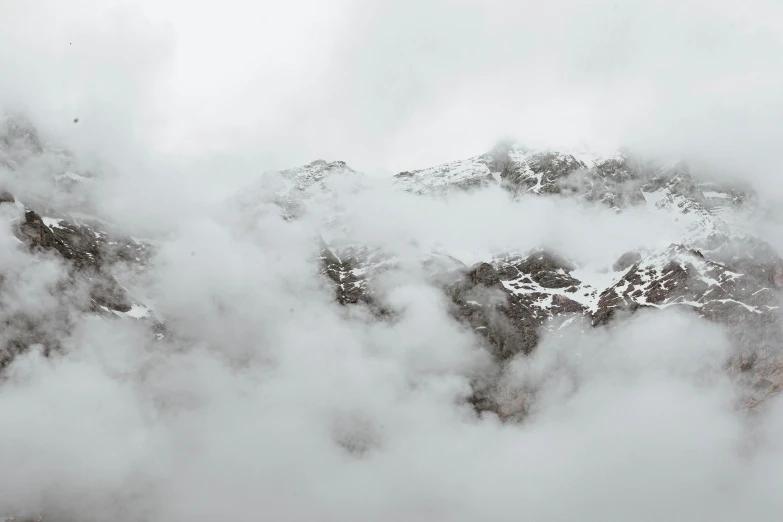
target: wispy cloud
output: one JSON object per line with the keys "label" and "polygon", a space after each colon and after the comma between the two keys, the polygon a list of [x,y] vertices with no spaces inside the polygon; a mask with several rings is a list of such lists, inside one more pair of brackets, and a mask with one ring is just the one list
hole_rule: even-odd
{"label": "wispy cloud", "polygon": [[[619,215],[566,200],[512,199],[497,189],[438,201],[390,191],[382,179],[334,186],[336,202],[313,202],[303,219],[287,223],[274,212],[250,215],[221,206],[225,198],[265,169],[324,159],[343,159],[360,169],[396,171],[485,152],[503,134],[534,144],[628,143],[650,154],[694,158],[699,165],[718,165],[776,197],[776,143],[780,134],[781,36],[771,22],[781,10],[775,3],[750,2],[740,15],[727,3],[670,2],[654,6],[617,3],[415,2],[263,4],[247,12],[236,2],[190,6],[175,2],[131,8],[86,1],[68,5],[40,0],[0,9],[0,105],[26,111],[48,146],[62,144],[73,151],[76,166],[100,166],[101,175],[89,193],[95,211],[127,232],[149,234],[159,241],[156,256],[139,282],[171,332],[159,342],[141,324],[74,315],[44,324],[63,346],[55,358],[34,348],[14,360],[0,386],[0,513],[43,513],[47,520],[213,520],[217,518],[309,520],[572,520],[724,520],[777,515],[783,508],[776,489],[782,459],[778,400],[752,420],[735,410],[737,388],[719,369],[731,347],[721,328],[672,311],[639,315],[612,328],[581,331],[582,324],[544,338],[532,358],[519,359],[503,371],[510,401],[522,383],[537,388],[536,408],[521,425],[477,416],[465,402],[472,378],[494,369],[478,338],[449,316],[446,299],[414,260],[434,248],[474,255],[546,245],[586,263],[606,265],[641,242],[657,245],[679,232],[679,226],[639,210]],[[386,276],[383,301],[397,313],[394,321],[381,321],[362,308],[340,308],[318,270],[319,236],[328,217],[342,239],[380,248],[403,261]],[[0,258],[5,303],[46,317],[63,303],[55,285],[67,275],[61,263],[16,250],[11,227],[20,210],[3,204]],[[5,169],[3,180],[30,194],[52,195],[43,180],[62,166],[56,154],[30,161],[28,150],[12,173]]]}

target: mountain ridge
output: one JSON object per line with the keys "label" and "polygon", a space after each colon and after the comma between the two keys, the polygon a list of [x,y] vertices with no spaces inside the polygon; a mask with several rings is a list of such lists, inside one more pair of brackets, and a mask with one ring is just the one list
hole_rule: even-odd
{"label": "mountain ridge", "polygon": [[[440,198],[485,189],[500,189],[515,202],[530,197],[572,198],[620,214],[635,207],[665,214],[683,226],[684,233],[665,246],[628,252],[598,271],[575,263],[543,246],[528,252],[496,252],[477,263],[462,263],[459,253],[433,250],[419,260],[430,272],[431,282],[448,299],[451,316],[474,334],[500,367],[517,357],[532,353],[543,335],[552,335],[577,323],[593,328],[611,326],[617,317],[644,309],[652,311],[673,307],[686,308],[699,317],[727,326],[736,349],[731,371],[750,380],[747,404],[757,404],[783,387],[782,364],[771,341],[781,329],[776,291],[783,288],[783,260],[768,244],[736,230],[728,218],[752,203],[753,194],[693,178],[684,163],[661,165],[643,162],[626,151],[605,155],[527,149],[505,142],[485,154],[410,172],[402,172],[383,182],[390,190],[427,198]],[[160,340],[165,334],[165,320],[158,320],[154,311],[132,298],[112,273],[111,264],[119,260],[143,270],[155,248],[150,244],[110,234],[93,221],[78,220],[71,214],[44,207],[40,214],[7,193],[2,199],[24,213],[16,236],[32,251],[47,251],[72,264],[74,277],[86,281],[92,301],[86,312],[148,321]],[[303,166],[265,173],[230,200],[250,222],[274,208],[284,221],[294,222],[306,216],[312,200],[330,196],[335,180],[345,179],[360,186],[364,176],[342,161],[317,160]],[[367,306],[380,321],[394,316],[377,294],[376,278],[395,267],[399,260],[366,244],[333,244],[321,234],[319,270],[340,306]],[[509,409],[491,383],[477,386],[473,403],[479,413],[493,411],[508,419],[519,417],[530,405]],[[67,169],[54,177],[79,186],[87,177]],[[7,361],[24,348],[20,343],[8,352]],[[38,135],[14,129],[25,140]],[[326,220],[340,219],[336,213]]]}

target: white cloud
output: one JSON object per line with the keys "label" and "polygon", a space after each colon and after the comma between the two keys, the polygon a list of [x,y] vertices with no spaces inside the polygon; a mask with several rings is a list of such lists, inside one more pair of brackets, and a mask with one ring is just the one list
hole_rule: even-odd
{"label": "white cloud", "polygon": [[[238,2],[126,6],[38,1],[0,9],[1,105],[26,108],[43,134],[74,149],[80,161],[101,159],[109,172],[96,186],[94,204],[127,231],[145,231],[162,241],[144,288],[171,331],[159,344],[138,324],[75,317],[67,332],[56,321],[50,330],[63,342],[63,354],[45,359],[36,349],[15,360],[0,388],[0,512],[43,512],[49,520],[197,520],[264,518],[294,520],[516,520],[521,516],[539,520],[733,520],[755,516],[775,517],[783,507],[771,485],[779,483],[778,400],[753,428],[735,408],[736,388],[717,368],[728,350],[723,331],[675,313],[638,316],[616,328],[545,339],[532,359],[519,360],[506,371],[511,392],[520,381],[539,385],[535,414],[519,426],[477,417],[463,402],[471,379],[491,365],[472,334],[456,323],[413,259],[433,247],[470,254],[547,245],[588,263],[607,264],[640,242],[663,243],[679,229],[641,212],[616,215],[566,201],[526,200],[515,203],[496,190],[440,202],[381,190],[337,191],[347,238],[382,248],[403,259],[384,298],[401,316],[386,323],[334,304],[329,286],[316,275],[318,225],[332,207],[313,205],[313,218],[290,224],[270,215],[250,219],[214,204],[264,168],[338,158],[365,169],[400,170],[484,152],[502,134],[537,143],[626,141],[650,152],[688,156],[736,170],[772,194],[779,127],[780,43],[776,3],[751,2],[740,15],[728,3],[429,2],[265,2],[246,8]],[[61,265],[14,251],[9,216],[4,216],[2,271],[19,307],[40,312],[59,305],[51,286],[64,276]],[[32,191],[53,166],[29,161],[15,183]],[[741,452],[752,434],[761,442],[749,455]]]}

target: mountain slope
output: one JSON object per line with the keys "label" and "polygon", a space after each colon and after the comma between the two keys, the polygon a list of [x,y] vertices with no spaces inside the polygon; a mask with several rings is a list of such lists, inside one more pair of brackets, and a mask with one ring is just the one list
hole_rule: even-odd
{"label": "mountain slope", "polygon": [[[603,156],[580,152],[534,151],[512,144],[502,144],[484,155],[394,176],[389,189],[433,199],[497,186],[515,200],[533,197],[573,198],[621,214],[634,208],[646,208],[679,223],[682,233],[665,246],[653,245],[623,255],[609,266],[600,268],[581,266],[560,254],[540,248],[527,252],[497,251],[476,264],[464,264],[457,252],[427,250],[418,261],[431,284],[443,292],[453,318],[474,334],[501,368],[510,360],[533,352],[543,335],[555,335],[564,328],[610,327],[617,318],[644,309],[653,311],[673,307],[691,311],[695,316],[727,326],[736,351],[728,366],[749,383],[748,404],[754,404],[783,387],[776,342],[780,333],[778,290],[783,287],[783,260],[771,247],[734,226],[734,218],[752,203],[753,195],[738,189],[694,179],[684,164],[664,165],[640,161],[623,151]],[[143,319],[161,337],[164,329],[152,311],[131,296],[112,270],[119,262],[143,271],[152,254],[152,246],[106,229],[100,222],[37,200],[27,205],[5,191],[0,203],[17,214],[14,231],[25,251],[55,258],[68,267],[61,309],[118,318]],[[339,219],[339,193],[343,190],[362,190],[363,176],[342,162],[318,160],[302,167],[267,173],[228,202],[251,222],[272,209],[290,223],[302,219],[313,206],[330,200],[331,215],[320,216],[324,227]],[[325,285],[332,285],[335,300],[343,306],[367,306],[380,320],[393,319],[395,312],[386,305],[380,280],[404,261],[371,245],[332,241],[322,233],[319,262]],[[4,364],[31,344],[43,343],[56,349],[56,341],[43,334],[59,328],[43,319],[5,314],[6,329],[20,333],[6,342]],[[19,149],[38,155],[45,150],[36,133],[15,122],[5,134],[4,168],[12,173],[19,168]],[[64,191],[77,191],[90,177],[64,167],[51,180]],[[481,410],[503,410],[490,383],[477,386],[474,405]],[[512,417],[519,412],[505,408],[502,417]],[[72,318],[56,318],[66,329]]]}
{"label": "mountain slope", "polygon": [[[152,254],[151,246],[115,231],[97,218],[58,209],[58,197],[48,200],[33,196],[29,202],[21,201],[6,188],[0,187],[0,213],[9,218],[9,224],[18,244],[22,262],[39,261],[57,266],[56,276],[48,290],[58,301],[30,308],[18,306],[13,300],[21,284],[2,273],[0,317],[3,327],[0,349],[0,367],[7,365],[17,354],[33,345],[43,344],[46,352],[59,349],[61,337],[68,333],[79,317],[85,314],[114,319],[141,320],[150,324],[152,332],[161,339],[164,328],[149,308],[134,298],[119,279],[117,267],[131,267],[135,270],[144,270]],[[0,156],[5,176],[12,178],[20,172],[24,163],[48,152],[33,128],[23,121],[8,119],[0,142]],[[90,178],[69,170],[68,156],[58,153],[59,162],[53,163],[61,169],[48,179],[42,179],[57,188],[63,199],[78,206],[79,200],[68,197],[79,192],[79,185]]]}
{"label": "mountain slope", "polygon": [[[742,190],[693,179],[685,164],[663,165],[645,164],[621,152],[606,156],[528,150],[503,144],[485,155],[394,176],[393,188],[426,197],[436,197],[498,185],[516,199],[524,195],[571,197],[606,206],[618,212],[640,206],[662,213],[679,223],[683,232],[667,247],[627,253],[600,273],[576,266],[551,252],[500,253],[472,267],[463,267],[458,283],[442,288],[453,304],[452,316],[476,332],[500,362],[534,350],[543,331],[555,331],[583,318],[594,327],[610,324],[613,318],[642,309],[655,310],[675,306],[694,311],[697,316],[727,326],[736,349],[736,359],[729,365],[738,373],[750,371],[749,361],[753,361],[749,405],[782,388],[783,378],[774,377],[783,367],[774,342],[781,332],[778,292],[783,282],[783,259],[768,245],[733,227],[732,217],[748,205],[753,196]],[[332,254],[322,257],[324,271],[337,285],[337,300],[344,304],[371,302],[373,270],[390,265],[349,254],[344,262]],[[479,402],[489,409],[496,409],[486,397]],[[504,296],[482,300],[481,295]]]}

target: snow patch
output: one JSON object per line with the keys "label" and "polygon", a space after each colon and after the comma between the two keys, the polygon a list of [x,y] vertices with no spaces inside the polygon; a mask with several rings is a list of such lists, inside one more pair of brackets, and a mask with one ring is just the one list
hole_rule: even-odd
{"label": "snow patch", "polygon": [[43,220],[44,225],[51,229],[54,228],[64,228],[62,224],[63,220],[62,219],[46,217],[42,217],[42,222]]}

